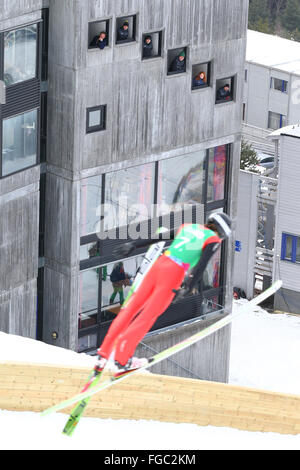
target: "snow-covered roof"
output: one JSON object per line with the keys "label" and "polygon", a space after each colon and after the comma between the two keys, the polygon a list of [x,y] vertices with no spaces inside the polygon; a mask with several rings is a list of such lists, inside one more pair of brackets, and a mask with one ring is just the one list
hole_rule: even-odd
{"label": "snow-covered roof", "polygon": [[293,41],[276,36],[263,33],[251,30],[248,30],[247,37],[247,44],[246,61],[274,68],[286,72],[300,75],[300,42]]}
{"label": "snow-covered roof", "polygon": [[300,124],[296,124],[294,125],[290,125],[276,130],[269,135],[267,136],[272,140],[277,140],[280,136],[281,135],[286,135],[294,137],[300,138]]}

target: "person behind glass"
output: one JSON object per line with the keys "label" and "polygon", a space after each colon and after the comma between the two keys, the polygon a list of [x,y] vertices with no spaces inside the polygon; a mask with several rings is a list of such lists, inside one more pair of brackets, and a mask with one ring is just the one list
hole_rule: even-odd
{"label": "person behind glass", "polygon": [[105,48],[106,47],[108,43],[107,41],[107,37],[106,32],[102,31],[99,35],[96,35],[93,39],[90,44],[90,47],[97,47],[101,49],[101,50]]}
{"label": "person behind glass", "polygon": [[125,272],[123,262],[119,262],[114,265],[111,275],[109,276],[113,286],[113,293],[110,298],[110,304],[112,304],[116,297],[118,293],[119,295],[120,304],[122,305],[124,301],[124,297],[123,286],[127,286],[130,285],[130,276],[126,273]]}
{"label": "person behind glass", "polygon": [[183,72],[185,71],[186,61],[186,56],[185,51],[181,51],[178,56],[176,56],[174,60],[172,62],[170,67],[169,72]]}
{"label": "person behind glass", "polygon": [[217,100],[220,101],[230,100],[231,98],[230,86],[229,84],[225,84],[224,86],[218,89],[217,94]]}
{"label": "person behind glass", "polygon": [[[175,234],[175,229],[163,234],[160,238],[173,240],[170,246],[154,263],[143,279],[139,287],[132,295],[112,323],[98,351],[97,369],[101,372],[113,352],[116,368],[115,377],[147,364],[147,359],[133,357],[134,351],[139,343],[152,327],[160,315],[164,313],[176,296],[176,302],[191,293],[202,277],[209,262],[223,240],[231,236],[231,221],[227,214],[221,213],[213,213],[205,225],[195,224],[183,224]],[[146,247],[158,241],[157,238],[148,240],[135,240],[122,246],[117,252],[118,256],[128,256],[135,250],[142,247]]]}
{"label": "person behind glass", "polygon": [[152,39],[151,35],[149,35],[145,37],[143,45],[143,57],[151,57],[153,54],[153,46]]}
{"label": "person behind glass", "polygon": [[202,86],[207,84],[207,81],[205,72],[201,71],[193,78],[192,86],[195,87]]}
{"label": "person behind glass", "polygon": [[126,20],[119,28],[117,32],[117,40],[119,41],[123,41],[128,39],[129,35],[129,22]]}

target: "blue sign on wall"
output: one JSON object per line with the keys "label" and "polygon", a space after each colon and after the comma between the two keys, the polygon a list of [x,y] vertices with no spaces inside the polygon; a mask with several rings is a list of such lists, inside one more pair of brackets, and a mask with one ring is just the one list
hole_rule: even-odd
{"label": "blue sign on wall", "polygon": [[240,252],[241,252],[242,248],[242,246],[241,241],[236,240],[235,243],[235,251]]}

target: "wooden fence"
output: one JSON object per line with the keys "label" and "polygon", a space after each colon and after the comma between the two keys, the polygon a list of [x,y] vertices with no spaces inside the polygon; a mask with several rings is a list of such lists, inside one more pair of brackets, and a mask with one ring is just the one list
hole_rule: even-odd
{"label": "wooden fence", "polygon": [[[300,396],[272,392],[213,382],[145,373],[137,374],[94,396],[91,400],[85,414],[90,417],[137,420],[142,419],[178,423],[192,423],[203,426],[209,425],[235,428],[250,431],[273,432],[285,434],[300,434]],[[91,369],[37,364],[8,363],[0,363],[0,409],[16,411],[26,411],[39,412],[79,392]],[[61,411],[67,413],[70,409]]]}

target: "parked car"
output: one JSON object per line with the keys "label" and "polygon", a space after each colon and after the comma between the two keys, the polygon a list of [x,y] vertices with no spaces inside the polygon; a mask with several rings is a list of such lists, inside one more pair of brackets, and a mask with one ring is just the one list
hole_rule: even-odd
{"label": "parked car", "polygon": [[256,168],[259,173],[263,173],[267,170],[273,168],[274,164],[274,156],[268,154],[262,153],[257,153],[257,157],[259,161],[256,167]]}
{"label": "parked car", "polygon": [[272,168],[274,165],[274,157],[270,157],[272,156],[264,158],[259,162],[259,166],[263,167],[267,169]]}

